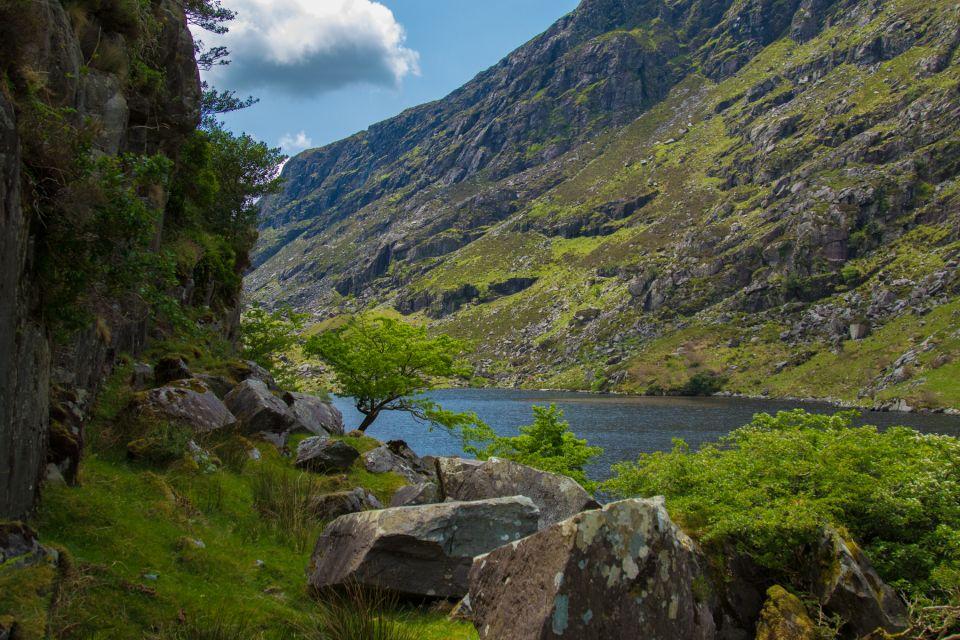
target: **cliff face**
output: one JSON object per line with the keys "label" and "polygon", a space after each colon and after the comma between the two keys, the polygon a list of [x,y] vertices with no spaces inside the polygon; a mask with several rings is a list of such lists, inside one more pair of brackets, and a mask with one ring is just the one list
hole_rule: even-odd
{"label": "cliff face", "polygon": [[[957,108],[959,23],[955,6],[939,0],[739,0],[716,2],[649,0],[585,0],[576,11],[444,100],[410,110],[339,143],[302,153],[286,166],[286,192],[264,203],[256,271],[247,279],[250,296],[267,304],[289,303],[321,317],[386,304],[406,314],[421,314],[443,331],[477,341],[479,374],[497,383],[652,392],[679,388],[700,372],[730,391],[823,396],[881,404],[907,398],[912,405],[957,405],[960,395],[948,385],[960,342],[950,329],[958,291]],[[825,374],[836,367],[858,372],[843,379]]]}
{"label": "cliff face", "polygon": [[[0,90],[0,297],[4,301],[0,308],[0,518],[22,517],[33,505],[47,456],[51,380],[90,398],[119,351],[136,351],[144,340],[146,320],[119,313],[99,326],[74,333],[68,340],[54,342],[41,303],[43,285],[38,263],[46,231],[37,201],[44,186],[37,156],[43,131],[34,127],[36,115],[54,113],[63,132],[83,126],[93,157],[161,153],[171,158],[199,121],[200,88],[192,41],[181,6],[173,0],[162,0],[134,8],[106,3],[72,3],[69,14],[58,0],[28,2],[0,1],[0,35],[5,81]],[[45,153],[68,149],[68,138],[52,136]],[[153,206],[162,210],[166,196],[160,187],[150,197]],[[146,13],[124,14],[122,10]]]}

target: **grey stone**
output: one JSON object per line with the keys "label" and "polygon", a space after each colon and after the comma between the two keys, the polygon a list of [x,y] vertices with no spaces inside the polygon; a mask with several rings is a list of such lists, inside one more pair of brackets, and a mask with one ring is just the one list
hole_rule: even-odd
{"label": "grey stone", "polygon": [[365,489],[359,487],[352,490],[332,493],[319,496],[310,503],[310,511],[317,518],[323,520],[331,520],[343,515],[354,513],[370,509],[379,509],[383,506],[374,495]]}
{"label": "grey stone", "polygon": [[356,449],[341,441],[336,441],[320,436],[314,436],[301,441],[297,449],[297,455],[295,463],[297,467],[323,473],[347,470],[360,455]]}
{"label": "grey stone", "polygon": [[228,394],[224,400],[227,406],[237,418],[245,432],[252,433],[263,431],[282,433],[291,430],[297,422],[296,417],[284,402],[272,394],[265,383],[259,380],[251,378],[243,381]]}
{"label": "grey stone", "polygon": [[154,368],[154,376],[156,384],[164,385],[168,383],[193,377],[193,375],[185,361],[181,358],[167,357],[159,360]]}
{"label": "grey stone", "polygon": [[143,390],[152,387],[154,383],[154,369],[151,365],[144,363],[135,363],[132,367],[130,379],[131,387],[137,390]]}
{"label": "grey stone", "polygon": [[586,490],[573,480],[567,477],[538,470],[528,466],[502,459],[492,458],[483,462],[461,458],[442,457],[436,459],[442,499],[467,500],[476,500],[515,495],[524,495],[530,497],[540,510],[541,529],[588,509],[593,509],[599,506]]}
{"label": "grey stone", "polygon": [[402,595],[444,598],[462,597],[466,593],[468,576],[474,557],[535,532],[539,515],[536,507],[527,497],[516,496],[471,502],[453,502],[430,505],[393,508],[345,515],[329,524],[318,540],[308,570],[310,586],[317,589],[352,584],[379,588]]}
{"label": "grey stone", "polygon": [[283,399],[303,428],[317,435],[342,435],[344,431],[342,413],[330,403],[317,397],[306,394],[294,392],[287,392],[283,395]]}
{"label": "grey stone", "polygon": [[424,482],[416,484],[407,485],[397,490],[391,500],[390,506],[395,507],[428,504],[440,502],[439,490],[436,484],[432,482]]}
{"label": "grey stone", "polygon": [[397,440],[387,443],[364,454],[364,464],[366,469],[372,473],[383,473],[392,472],[401,475],[411,483],[418,483],[433,477],[432,471],[403,441]]}
{"label": "grey stone", "polygon": [[629,500],[606,505],[603,509],[584,512],[523,539],[476,558],[470,573],[469,603],[472,619],[482,639],[534,640],[563,637],[581,640],[604,640],[614,638],[654,638],[696,640],[713,640],[716,630],[712,609],[697,587],[706,580],[704,560],[695,543],[672,522],[660,498],[649,500]]}
{"label": "grey stone", "polygon": [[905,604],[894,590],[884,583],[873,568],[869,560],[858,546],[846,540],[835,529],[829,528],[824,531],[816,550],[812,571],[813,575],[814,592],[827,612],[835,613],[848,622],[858,636],[864,636],[879,628],[892,633],[902,632],[908,627],[908,612]]}
{"label": "grey stone", "polygon": [[142,393],[134,401],[135,410],[178,422],[191,427],[198,433],[210,432],[234,424],[237,420],[228,408],[202,381],[193,379],[180,381]]}

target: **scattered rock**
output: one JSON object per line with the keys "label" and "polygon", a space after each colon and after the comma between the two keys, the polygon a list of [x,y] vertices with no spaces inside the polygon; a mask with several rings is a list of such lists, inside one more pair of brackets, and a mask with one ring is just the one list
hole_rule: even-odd
{"label": "scattered rock", "polygon": [[859,636],[867,635],[879,628],[892,633],[902,632],[908,627],[908,615],[907,608],[896,592],[882,581],[873,568],[869,560],[856,544],[843,538],[836,530],[827,528],[816,549],[813,571],[814,594],[818,597],[825,610],[843,618]]}
{"label": "scattered rock", "polygon": [[317,435],[342,435],[344,431],[342,413],[330,403],[314,396],[295,392],[287,392],[283,395],[283,399],[303,428]]}
{"label": "scattered rock", "polygon": [[447,598],[461,597],[466,593],[468,576],[474,557],[535,532],[540,512],[527,497],[515,496],[472,502],[458,502],[370,511],[342,516],[329,525],[318,539],[308,572],[310,585],[315,589],[352,584],[376,587],[402,595]]}
{"label": "scattered rock", "polygon": [[263,367],[252,361],[247,361],[244,363],[246,367],[241,373],[239,377],[243,380],[254,380],[259,381],[265,384],[269,390],[278,392],[281,390],[271,373]]}
{"label": "scattered rock", "polygon": [[177,381],[172,384],[154,389],[140,395],[133,401],[137,410],[189,426],[199,433],[205,433],[229,426],[236,422],[236,418],[224,403],[201,381],[194,379]]}
{"label": "scattered rock", "polygon": [[196,374],[196,378],[203,381],[219,398],[224,399],[235,386],[233,382],[222,376],[207,374]]}
{"label": "scattered rock", "polygon": [[182,358],[168,357],[159,360],[154,368],[154,378],[156,384],[163,385],[179,380],[189,379],[193,376],[186,362]]}
{"label": "scattered rock", "polygon": [[431,469],[414,453],[404,441],[395,440],[374,449],[364,454],[364,464],[366,469],[372,473],[383,473],[392,472],[401,475],[412,483],[418,483],[433,476]]}
{"label": "scattered rock", "polygon": [[850,340],[862,340],[869,336],[870,330],[870,326],[865,323],[852,323],[849,327]]}
{"label": "scattered rock", "polygon": [[617,638],[682,638],[686,640],[714,639],[716,631],[702,557],[692,540],[671,521],[661,497],[649,500],[628,500],[609,504],[601,509],[584,512],[519,541],[475,559],[470,575],[469,603],[473,621],[483,639],[531,640],[564,637],[586,640]]}
{"label": "scattered rock", "polygon": [[440,502],[440,498],[438,486],[432,482],[425,482],[402,487],[395,493],[391,500],[390,507],[396,507],[429,504]]}
{"label": "scattered rock", "polygon": [[541,529],[585,510],[597,508],[598,504],[578,483],[567,477],[542,471],[511,461],[493,458],[483,462],[459,458],[437,458],[437,467],[442,499],[477,500],[515,495],[526,495],[540,508]]}
{"label": "scattered rock", "polygon": [[321,473],[325,473],[341,471],[346,471],[360,455],[358,451],[344,442],[336,441],[320,436],[314,436],[301,441],[297,449],[297,455],[295,463],[297,467]]}
{"label": "scattered rock", "polygon": [[250,378],[240,383],[227,395],[224,401],[226,405],[233,413],[241,424],[244,431],[248,433],[254,433],[263,431],[281,433],[291,430],[297,422],[296,417],[284,402],[272,394],[265,383],[259,380]]}
{"label": "scattered rock", "polygon": [[770,588],[767,592],[768,598],[761,613],[757,628],[756,640],[816,640],[820,637],[802,602],[798,598],[781,587],[777,585]]}
{"label": "scattered rock", "polygon": [[331,520],[343,515],[359,512],[370,509],[379,509],[383,506],[374,495],[362,488],[358,487],[350,491],[342,491],[319,496],[310,504],[310,510],[314,516],[321,520]]}

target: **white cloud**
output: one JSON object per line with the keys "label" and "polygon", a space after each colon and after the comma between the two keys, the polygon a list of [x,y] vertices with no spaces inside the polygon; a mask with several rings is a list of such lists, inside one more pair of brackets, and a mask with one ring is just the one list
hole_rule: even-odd
{"label": "white cloud", "polygon": [[285,133],[280,139],[278,143],[284,153],[291,156],[297,153],[313,146],[312,138],[306,135],[305,131],[302,130],[295,134]]}
{"label": "white cloud", "polygon": [[230,26],[230,32],[222,36],[206,33],[196,34],[207,46],[226,45],[231,51],[231,64],[208,72],[207,77],[220,87],[241,90],[273,88],[294,94],[309,96],[356,83],[367,83],[395,87],[407,76],[419,74],[419,53],[405,46],[405,31],[387,7],[373,0],[230,0],[227,5],[239,13]]}

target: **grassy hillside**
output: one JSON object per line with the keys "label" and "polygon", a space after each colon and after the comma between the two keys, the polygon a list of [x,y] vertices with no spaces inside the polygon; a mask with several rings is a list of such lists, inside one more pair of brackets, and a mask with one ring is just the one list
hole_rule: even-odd
{"label": "grassy hillside", "polygon": [[[129,371],[120,370],[108,385],[89,431],[95,450],[84,462],[80,487],[47,486],[34,523],[43,543],[59,550],[63,560],[58,571],[49,566],[0,573],[0,610],[13,614],[20,621],[23,640],[46,638],[180,638],[189,639],[322,638],[323,625],[324,610],[307,592],[305,573],[313,545],[324,523],[312,520],[306,507],[313,495],[365,486],[385,502],[405,481],[395,474],[372,474],[363,469],[361,458],[347,474],[326,476],[300,472],[270,444],[249,442],[236,435],[222,435],[203,443],[219,457],[219,464],[207,466],[183,460],[164,466],[130,461],[116,436],[124,427],[121,409],[132,392],[124,382]],[[447,621],[445,609],[394,607],[384,613],[413,637],[438,640],[475,638],[472,625]],[[343,438],[363,452],[378,444],[371,439]],[[262,459],[250,460],[247,448],[256,445]]]}
{"label": "grassy hillside", "polygon": [[[411,195],[395,190],[331,224],[324,205],[304,206],[295,225],[270,216],[285,200],[266,211],[266,244],[279,251],[251,276],[248,290],[266,304],[292,303],[321,317],[391,305],[410,317],[477,344],[478,376],[489,384],[627,391],[669,390],[708,370],[728,391],[841,398],[873,406],[899,397],[918,407],[960,406],[960,397],[947,381],[959,353],[949,326],[960,289],[957,183],[960,155],[955,124],[960,74],[955,55],[958,15],[951,2],[828,2],[820,24],[805,24],[802,9],[785,22],[773,19],[794,5],[760,3],[771,23],[791,25],[769,41],[723,50],[742,5],[733,2],[683,78],[627,126],[607,126],[586,142],[505,179],[487,172],[449,186],[434,186]],[[897,359],[929,338],[936,348],[888,380]],[[866,326],[867,341],[851,340],[852,325]],[[856,377],[830,372],[831,363],[856,370]],[[274,232],[290,230],[289,242],[276,244]],[[314,183],[286,188],[303,196]],[[344,272],[352,277],[350,290],[338,286]],[[365,186],[350,197],[373,193]]]}

